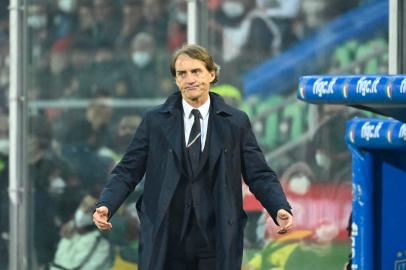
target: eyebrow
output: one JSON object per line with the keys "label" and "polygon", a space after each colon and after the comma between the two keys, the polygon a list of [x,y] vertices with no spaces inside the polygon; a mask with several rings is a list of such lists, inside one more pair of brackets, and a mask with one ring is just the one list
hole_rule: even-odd
{"label": "eyebrow", "polygon": [[[192,73],[197,71],[201,71],[203,69],[199,68],[195,68],[191,70]],[[181,74],[186,72],[186,70],[177,70],[176,72],[177,74]]]}

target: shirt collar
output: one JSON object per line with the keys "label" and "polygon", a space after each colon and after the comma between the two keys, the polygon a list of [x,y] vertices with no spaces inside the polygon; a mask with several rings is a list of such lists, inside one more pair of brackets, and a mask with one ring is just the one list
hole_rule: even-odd
{"label": "shirt collar", "polygon": [[[209,113],[210,103],[210,96],[209,96],[207,101],[202,105],[198,108],[197,108],[202,116],[203,120],[207,117]],[[194,108],[183,99],[182,98],[182,103],[184,114],[188,118],[190,118],[192,116],[191,112]]]}

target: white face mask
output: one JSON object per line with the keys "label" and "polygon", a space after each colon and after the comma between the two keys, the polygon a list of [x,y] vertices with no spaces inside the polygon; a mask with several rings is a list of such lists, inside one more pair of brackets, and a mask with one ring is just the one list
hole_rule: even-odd
{"label": "white face mask", "polygon": [[65,182],[62,178],[58,176],[58,177],[53,178],[50,183],[49,190],[49,192],[53,194],[58,195],[62,194],[66,186]]}
{"label": "white face mask", "polygon": [[177,11],[175,17],[176,21],[177,21],[182,24],[186,24],[187,22],[187,13],[182,11]]}
{"label": "white face mask", "polygon": [[298,176],[296,176],[291,178],[289,182],[289,189],[293,192],[299,195],[303,195],[307,193],[309,191],[311,184],[309,180],[306,176],[302,175]]}
{"label": "white face mask", "polygon": [[82,228],[93,224],[92,217],[90,214],[86,213],[81,209],[78,209],[75,213],[74,219],[76,227],[78,228]]}
{"label": "white face mask", "polygon": [[7,139],[0,139],[0,153],[5,154],[3,155],[8,155],[9,151],[9,140]]}
{"label": "white face mask", "polygon": [[151,60],[151,54],[147,52],[139,51],[135,51],[137,52],[133,52],[132,57],[133,62],[139,67],[145,67]]}
{"label": "white face mask", "polygon": [[42,28],[46,26],[47,22],[47,17],[44,15],[35,15],[33,16],[29,16],[27,20],[27,22],[28,26],[32,27],[32,28],[37,30]]}
{"label": "white face mask", "polygon": [[61,11],[68,13],[70,13],[74,10],[76,5],[76,1],[74,0],[59,0],[58,2],[58,6]]}
{"label": "white face mask", "polygon": [[331,159],[324,153],[320,151],[317,151],[315,157],[315,158],[317,165],[326,169],[329,169],[331,165]]}
{"label": "white face mask", "polygon": [[227,16],[230,18],[235,18],[241,16],[244,12],[244,6],[242,3],[235,1],[227,1],[222,4],[222,9],[226,16]]}

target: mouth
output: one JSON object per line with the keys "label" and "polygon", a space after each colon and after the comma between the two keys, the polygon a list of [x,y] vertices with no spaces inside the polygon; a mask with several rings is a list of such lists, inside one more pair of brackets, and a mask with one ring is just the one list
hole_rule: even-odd
{"label": "mouth", "polygon": [[184,88],[186,89],[184,90],[189,91],[198,90],[198,86],[189,86]]}

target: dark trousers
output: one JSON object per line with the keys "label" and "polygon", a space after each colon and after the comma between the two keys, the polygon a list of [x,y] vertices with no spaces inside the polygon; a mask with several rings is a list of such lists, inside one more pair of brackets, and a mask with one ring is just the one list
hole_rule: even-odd
{"label": "dark trousers", "polygon": [[194,214],[191,214],[185,237],[180,243],[169,243],[167,257],[164,270],[216,270],[216,264],[215,243],[208,243],[197,224]]}

